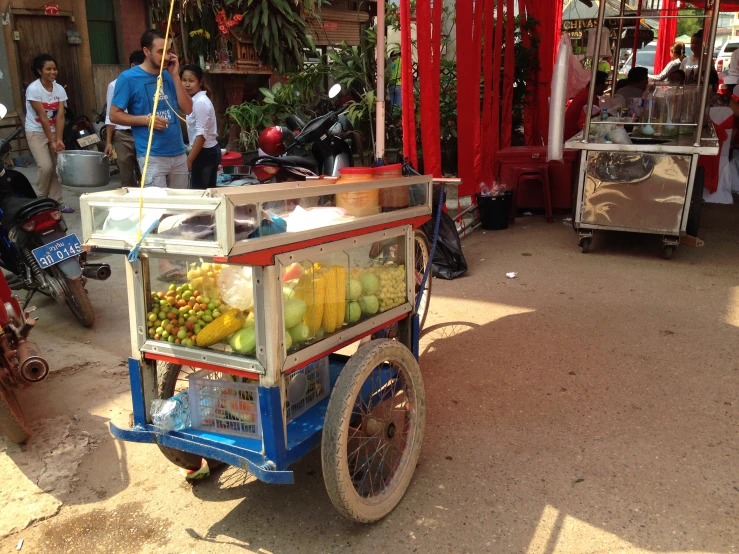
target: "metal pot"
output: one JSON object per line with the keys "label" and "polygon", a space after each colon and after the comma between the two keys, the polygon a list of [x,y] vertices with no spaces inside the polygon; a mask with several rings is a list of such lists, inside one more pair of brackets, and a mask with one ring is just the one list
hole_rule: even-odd
{"label": "metal pot", "polygon": [[63,185],[75,187],[100,187],[108,185],[110,180],[110,171],[109,158],[105,157],[103,153],[95,151],[77,150],[61,151],[57,155],[56,171],[60,181]]}

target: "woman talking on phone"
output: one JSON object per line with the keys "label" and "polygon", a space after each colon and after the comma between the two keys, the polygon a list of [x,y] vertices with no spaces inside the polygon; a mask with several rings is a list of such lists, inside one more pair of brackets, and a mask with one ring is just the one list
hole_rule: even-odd
{"label": "woman talking on phone", "polygon": [[[56,153],[65,149],[63,141],[57,135],[57,127],[63,134],[65,114],[65,102],[68,97],[63,87],[56,82],[58,71],[54,58],[48,54],[41,54],[34,59],[32,69],[38,79],[29,85],[26,91],[26,110],[25,131],[29,148],[38,166],[38,179],[35,191],[39,197],[49,197],[61,203],[62,199],[62,188],[56,174]],[[61,211],[65,213],[71,213],[75,210],[63,204]]]}
{"label": "woman talking on phone", "polygon": [[193,105],[192,112],[187,117],[188,136],[191,150],[187,158],[187,164],[190,171],[190,187],[196,189],[216,188],[217,184],[217,173],[221,160],[222,153],[217,141],[217,127],[215,111],[204,83],[204,78],[202,70],[198,65],[191,64],[184,67],[181,74],[181,78],[184,88],[192,98]]}

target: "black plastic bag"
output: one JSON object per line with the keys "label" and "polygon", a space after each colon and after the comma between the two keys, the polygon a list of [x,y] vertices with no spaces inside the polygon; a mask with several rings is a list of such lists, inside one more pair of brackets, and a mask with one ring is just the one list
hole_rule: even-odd
{"label": "black plastic bag", "polygon": [[[436,249],[432,263],[432,269],[434,277],[450,280],[463,275],[468,269],[454,221],[447,213],[442,212]],[[431,220],[422,226],[430,242],[433,239],[436,213]]]}
{"label": "black plastic bag", "polygon": [[[450,280],[463,275],[468,269],[467,263],[462,250],[461,243],[454,220],[446,212],[442,211],[439,228],[439,234],[432,264],[432,272],[435,277]],[[433,239],[438,210],[440,209],[442,186],[433,186],[433,198],[432,205],[433,211],[431,220],[421,227],[428,239],[431,247]],[[407,158],[403,168],[403,176],[420,175],[409,164]],[[421,185],[410,186],[412,199],[416,193],[425,196]]]}

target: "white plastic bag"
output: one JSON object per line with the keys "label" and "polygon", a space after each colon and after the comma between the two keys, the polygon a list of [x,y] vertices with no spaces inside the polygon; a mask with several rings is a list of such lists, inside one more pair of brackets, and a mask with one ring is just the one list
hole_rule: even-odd
{"label": "white plastic bag", "polygon": [[253,280],[251,267],[245,266],[226,265],[222,267],[218,282],[221,298],[226,304],[234,308],[244,311],[252,309],[254,304],[253,299]]}

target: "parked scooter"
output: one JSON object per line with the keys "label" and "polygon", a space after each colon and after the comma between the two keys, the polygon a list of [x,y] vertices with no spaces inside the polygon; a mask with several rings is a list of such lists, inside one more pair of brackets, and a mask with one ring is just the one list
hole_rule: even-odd
{"label": "parked scooter", "polygon": [[23,443],[29,436],[29,431],[15,392],[20,383],[36,383],[47,377],[49,370],[49,365],[35,344],[27,339],[38,319],[30,317],[30,311],[21,310],[17,297],[13,295],[2,273],[0,274],[0,433],[13,443]]}
{"label": "parked scooter", "polygon": [[87,150],[100,151],[104,148],[104,144],[101,145],[101,138],[96,132],[90,119],[83,115],[75,116],[70,111],[68,121],[65,123],[64,130],[63,140],[66,150]]}
{"label": "parked scooter", "polygon": [[[106,280],[111,274],[110,265],[87,263],[78,237],[74,234],[68,234],[59,203],[49,198],[38,198],[26,177],[18,171],[4,168],[4,160],[10,150],[10,144],[21,132],[23,128],[18,128],[6,139],[0,141],[0,202],[0,266],[5,270],[12,273],[8,283],[13,290],[25,289],[29,292],[25,300],[24,310],[36,292],[52,297],[60,304],[66,303],[79,322],[88,327],[93,325],[95,316],[85,285],[87,279]],[[0,120],[6,114],[5,107],[0,104]]]}
{"label": "parked scooter", "polygon": [[[278,182],[292,180],[305,180],[306,177],[318,174],[329,176],[338,176],[340,168],[354,166],[352,149],[346,137],[346,133],[354,131],[351,123],[341,110],[334,110],[305,124],[296,116],[289,116],[286,121],[287,127],[271,127],[262,132],[259,139],[259,148],[269,155],[257,158],[252,165],[252,174],[261,182]],[[334,99],[341,91],[341,86],[337,84],[330,89],[329,98]],[[310,146],[311,156],[306,155],[304,150]]]}

